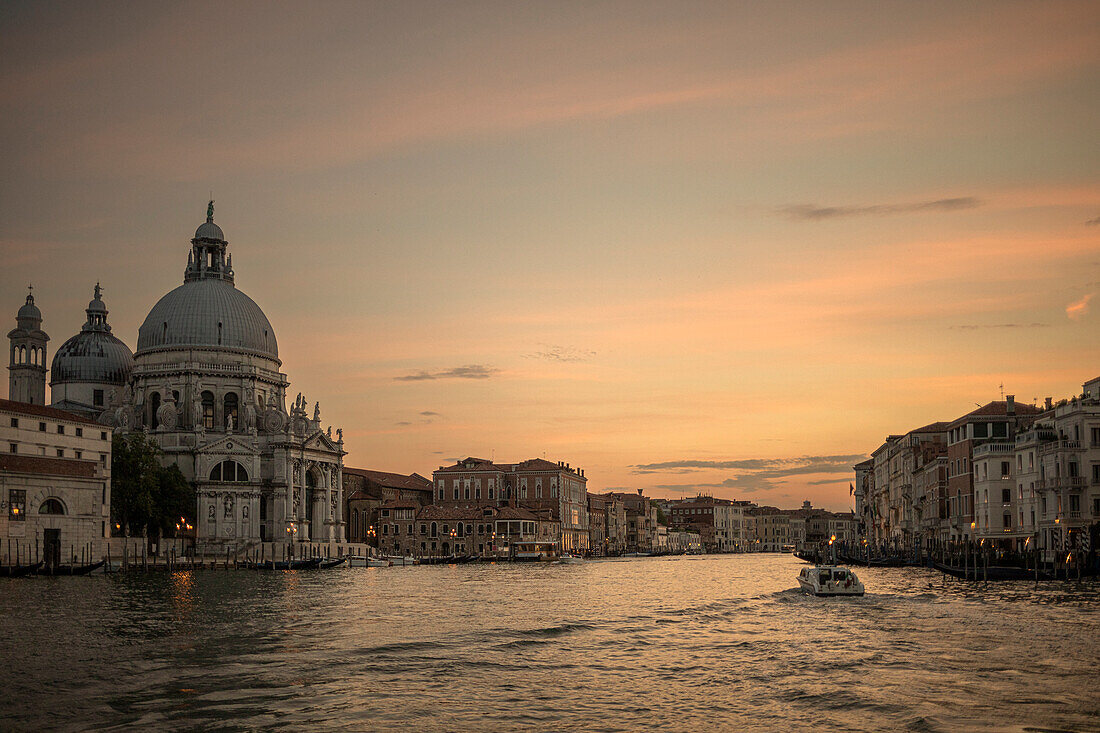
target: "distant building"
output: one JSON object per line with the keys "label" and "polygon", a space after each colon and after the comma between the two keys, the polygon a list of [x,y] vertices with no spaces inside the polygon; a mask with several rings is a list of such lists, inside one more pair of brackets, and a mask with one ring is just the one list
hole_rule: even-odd
{"label": "distant building", "polygon": [[583,470],[562,462],[556,463],[542,459],[531,459],[513,464],[497,463],[482,458],[469,457],[451,466],[441,467],[433,473],[434,503],[440,506],[472,508],[513,506],[525,508],[535,512],[549,512],[550,517],[561,524],[560,542],[562,551],[584,553],[589,551],[589,533],[587,481]]}
{"label": "distant building", "polygon": [[376,544],[382,546],[382,534],[388,530],[387,524],[380,521],[379,510],[382,506],[396,503],[409,504],[417,508],[432,503],[432,481],[415,473],[408,475],[364,469],[342,467],[343,483],[347,504],[345,515],[347,519],[347,540],[351,542]]}
{"label": "distant building", "polygon": [[744,526],[744,518],[746,509],[753,506],[747,502],[728,500],[704,495],[700,495],[692,499],[672,502],[668,512],[669,519],[673,527],[685,529],[690,528],[699,533],[702,543],[708,552],[733,552],[747,549],[747,538]]}

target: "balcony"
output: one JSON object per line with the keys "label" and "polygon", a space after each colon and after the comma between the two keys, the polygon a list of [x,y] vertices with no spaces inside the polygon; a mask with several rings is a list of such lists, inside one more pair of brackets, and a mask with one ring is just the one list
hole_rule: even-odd
{"label": "balcony", "polygon": [[977,459],[984,456],[993,455],[1013,455],[1015,448],[1014,444],[1004,443],[998,443],[988,442],[975,447],[973,451],[973,458]]}
{"label": "balcony", "polygon": [[1081,445],[1080,441],[1074,440],[1057,440],[1045,444],[1040,447],[1040,454],[1044,455],[1054,452],[1071,450],[1076,451],[1081,450]]}

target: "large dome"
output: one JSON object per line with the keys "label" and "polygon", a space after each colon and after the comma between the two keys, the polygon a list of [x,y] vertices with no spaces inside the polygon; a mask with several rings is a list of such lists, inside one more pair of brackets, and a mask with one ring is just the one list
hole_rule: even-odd
{"label": "large dome", "polygon": [[277,342],[271,324],[258,305],[229,281],[211,278],[191,280],[169,292],[156,303],[139,329],[136,355],[150,351],[164,349],[207,348],[244,351],[278,360]]}
{"label": "large dome", "polygon": [[120,340],[106,331],[84,330],[63,343],[55,353],[52,361],[50,377],[51,384],[83,382],[124,385],[129,379],[133,365],[133,358],[130,349]]}

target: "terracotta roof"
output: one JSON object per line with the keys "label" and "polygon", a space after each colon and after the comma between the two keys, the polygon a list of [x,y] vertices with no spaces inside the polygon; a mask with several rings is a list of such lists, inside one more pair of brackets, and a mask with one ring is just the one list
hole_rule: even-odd
{"label": "terracotta roof", "polygon": [[64,421],[96,425],[100,427],[105,427],[94,421],[84,416],[50,407],[37,405],[4,399],[0,399],[0,410]]}
{"label": "terracotta roof", "polygon": [[0,470],[21,473],[90,478],[95,478],[98,464],[94,461],[58,458],[52,458],[5,453],[0,455]]}
{"label": "terracotta roof", "polygon": [[[978,417],[1007,417],[1007,401],[993,401],[972,411],[957,419],[951,422],[951,426],[965,421],[967,418]],[[1040,414],[1043,410],[1035,406],[1026,403],[1014,402],[1015,412],[1015,416],[1027,416]]]}
{"label": "terracotta roof", "polygon": [[416,517],[417,521],[426,520],[460,520],[483,521],[492,517],[486,517],[481,508],[475,507],[446,507],[435,505],[426,505],[418,512]]}
{"label": "terracotta roof", "polygon": [[909,431],[909,434],[917,433],[940,432],[944,432],[948,429],[949,422],[938,421],[919,428]]}
{"label": "terracotta roof", "polygon": [[432,490],[432,481],[415,473],[408,475],[363,469],[344,467],[342,470],[345,475],[358,476],[384,487],[418,490]]}
{"label": "terracotta roof", "polygon": [[405,509],[410,508],[414,509],[419,507],[420,505],[412,501],[403,500],[403,501],[394,500],[382,504],[377,508],[382,509]]}
{"label": "terracotta roof", "polygon": [[528,509],[521,507],[506,506],[501,507],[496,517],[497,519],[514,520],[528,520],[532,521],[538,519],[537,515]]}

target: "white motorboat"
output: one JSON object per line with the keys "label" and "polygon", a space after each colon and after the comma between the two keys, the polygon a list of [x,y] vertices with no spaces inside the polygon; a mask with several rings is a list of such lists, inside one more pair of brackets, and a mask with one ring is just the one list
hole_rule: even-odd
{"label": "white motorboat", "polygon": [[389,567],[395,564],[391,561],[383,558],[379,558],[362,556],[350,556],[347,558],[349,567]]}
{"label": "white motorboat", "polygon": [[419,564],[418,560],[414,557],[408,555],[404,556],[398,555],[385,555],[384,559],[389,560],[391,565],[396,566],[410,566]]}
{"label": "white motorboat", "polygon": [[583,558],[579,556],[570,554],[564,554],[559,557],[559,562],[562,564],[581,564],[585,562]]}
{"label": "white motorboat", "polygon": [[832,565],[820,565],[803,568],[798,576],[798,580],[803,591],[818,596],[863,596],[865,591],[863,584],[849,568]]}

